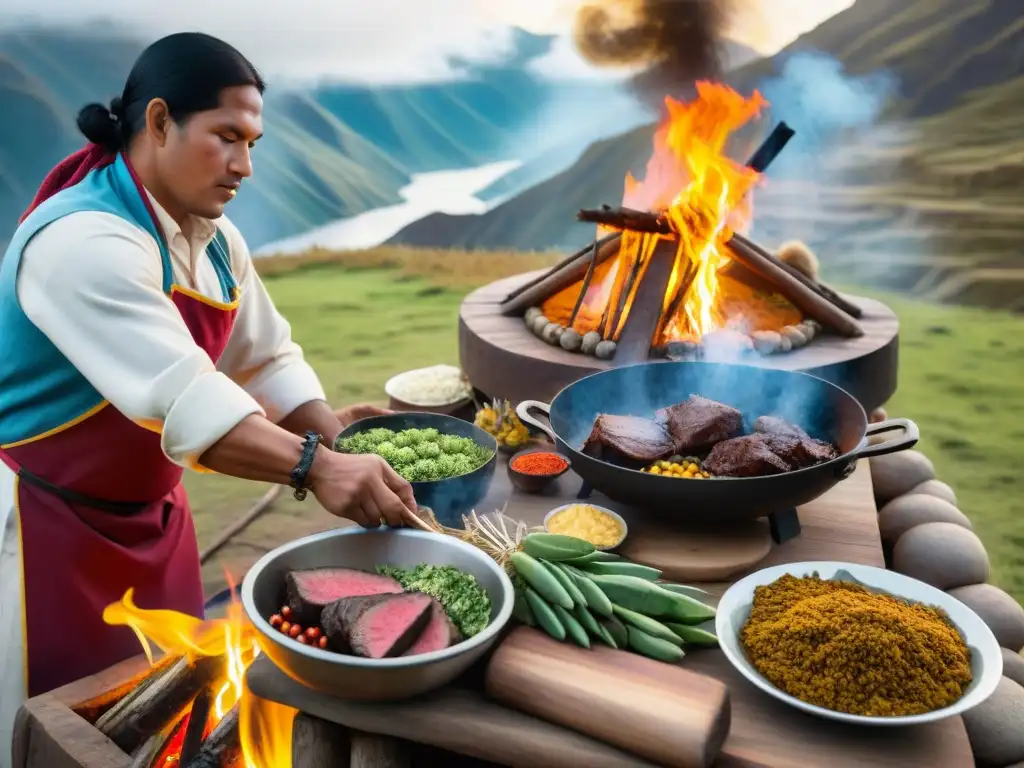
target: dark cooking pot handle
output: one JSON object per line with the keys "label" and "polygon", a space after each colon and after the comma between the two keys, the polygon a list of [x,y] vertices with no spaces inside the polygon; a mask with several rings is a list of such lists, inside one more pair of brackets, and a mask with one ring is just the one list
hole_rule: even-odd
{"label": "dark cooking pot handle", "polygon": [[902,430],[903,434],[898,437],[878,444],[868,445],[856,452],[856,459],[863,459],[898,452],[912,448],[919,440],[920,436],[918,427],[913,421],[903,418],[894,418],[873,424],[869,424],[865,432],[866,437],[893,430]]}
{"label": "dark cooking pot handle", "polygon": [[[533,399],[520,402],[516,408],[517,415],[521,421],[540,430],[546,434],[553,443],[557,443],[556,437],[554,432],[550,425],[549,419],[550,405]],[[531,410],[541,411],[544,415],[545,419],[544,423],[533,417],[530,413]]]}

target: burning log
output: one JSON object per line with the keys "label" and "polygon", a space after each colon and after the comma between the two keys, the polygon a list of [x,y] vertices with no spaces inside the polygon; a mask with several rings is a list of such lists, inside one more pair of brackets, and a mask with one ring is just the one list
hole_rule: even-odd
{"label": "burning log", "polygon": [[100,724],[116,714],[113,710],[122,708],[130,704],[130,700],[135,698],[177,659],[173,656],[165,656],[143,673],[100,694],[76,705],[74,709],[75,713],[98,728]]}
{"label": "burning log", "polygon": [[760,250],[748,244],[747,240],[734,237],[728,243],[731,254],[747,268],[777,286],[782,293],[807,316],[847,337],[854,338],[863,336],[863,330],[855,319],[793,276],[787,271],[763,256]]}
{"label": "burning log", "polygon": [[581,209],[577,214],[577,220],[620,230],[651,234],[670,235],[674,232],[668,220],[657,214],[624,207],[613,208],[607,204],[598,209]]}
{"label": "burning log", "polygon": [[769,135],[745,164],[750,168],[762,174],[781,152],[796,132],[784,122],[779,122]]}
{"label": "burning log", "polygon": [[128,754],[132,753],[154,734],[160,731],[183,713],[201,690],[223,674],[225,666],[225,657],[203,657],[191,663],[186,657],[179,657],[116,713],[111,709],[111,717],[104,716],[97,724],[97,728]]}
{"label": "burning log", "polygon": [[170,727],[155,734],[145,741],[142,745],[132,756],[131,768],[158,768],[158,760],[166,752],[168,745],[178,736],[187,718],[181,717]]}
{"label": "burning log", "polygon": [[350,739],[348,730],[343,726],[300,712],[294,717],[292,733],[292,768],[337,768],[350,765]]}
{"label": "burning log", "polygon": [[597,238],[593,244],[589,263],[581,285],[580,291],[571,313],[567,327],[572,328],[584,300],[586,294],[591,284],[597,264],[598,249],[599,247]]}
{"label": "burning log", "polygon": [[[591,259],[592,246],[589,245],[565,259],[543,274],[510,293],[501,304],[501,310],[503,315],[514,315],[522,312],[531,306],[538,305],[543,299],[581,279],[587,270]],[[620,234],[614,233],[598,240],[598,252],[595,267],[618,253]]]}
{"label": "burning log", "polygon": [[627,364],[643,362],[648,358],[656,329],[660,321],[664,300],[676,258],[677,244],[675,240],[660,238],[655,245],[634,296],[616,349],[616,362]]}
{"label": "burning log", "polygon": [[783,262],[769,251],[740,234],[734,234],[731,240],[742,242],[745,246],[758,252],[762,257],[781,269],[783,269],[810,289],[832,303],[838,308],[851,316],[858,319],[863,316],[862,310],[845,299],[832,289],[819,281],[815,281],[792,266]]}
{"label": "burning log", "polygon": [[188,722],[181,748],[179,758],[179,764],[188,765],[198,754],[201,749],[210,712],[215,696],[212,686],[208,685],[201,691],[192,704],[188,718]]}
{"label": "burning log", "polygon": [[211,732],[194,758],[187,763],[181,763],[186,768],[234,768],[243,761],[239,727],[239,708],[237,703],[220,721]]}

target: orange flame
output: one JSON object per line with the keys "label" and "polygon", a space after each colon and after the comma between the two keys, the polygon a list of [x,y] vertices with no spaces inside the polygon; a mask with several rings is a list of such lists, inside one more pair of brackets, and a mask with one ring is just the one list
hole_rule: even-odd
{"label": "orange flame", "polygon": [[[726,154],[727,142],[736,131],[760,114],[768,104],[757,91],[748,99],[725,85],[699,81],[696,99],[686,103],[666,97],[667,116],[654,135],[654,149],[641,182],[626,174],[623,199],[623,207],[661,213],[674,233],[668,237],[676,242],[676,257],[662,306],[662,320],[654,343],[687,340],[699,341],[702,336],[741,320],[751,331],[767,325],[765,319],[756,317],[759,310],[774,314],[767,326],[799,321],[800,314],[773,301],[758,302],[754,292],[728,280],[730,294],[743,300],[726,302],[722,296],[723,268],[730,264],[726,244],[734,231],[748,224],[752,211],[748,196],[761,174],[730,159]],[[582,333],[598,329],[604,338],[616,339],[624,326],[632,299],[655,246],[664,236],[623,231],[618,254],[596,271],[573,327]],[[581,286],[577,283],[553,295],[541,306],[546,317],[566,325]],[[621,304],[623,309],[616,319],[614,309]]]}
{"label": "orange flame", "polygon": [[[258,634],[247,619],[240,604],[233,597],[224,618],[204,621],[175,611],[142,609],[134,604],[133,590],[129,589],[120,602],[112,603],[104,609],[103,618],[107,624],[130,627],[139,638],[148,660],[153,664],[154,658],[151,643],[168,655],[184,655],[191,659],[207,656],[226,656],[225,679],[218,684],[208,729],[212,729],[235,705],[239,705],[239,733],[246,768],[291,768],[291,728],[296,710],[257,698],[245,687],[245,673],[249,665],[259,653]],[[176,744],[170,757],[175,761],[181,745]]]}

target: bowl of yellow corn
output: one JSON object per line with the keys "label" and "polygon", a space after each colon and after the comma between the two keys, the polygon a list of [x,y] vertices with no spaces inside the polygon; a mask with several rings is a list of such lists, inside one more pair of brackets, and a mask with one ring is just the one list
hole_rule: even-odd
{"label": "bowl of yellow corn", "polygon": [[714,476],[700,468],[700,460],[695,457],[674,456],[668,459],[656,461],[640,470],[641,472],[669,477],[689,479],[709,479]]}
{"label": "bowl of yellow corn", "polygon": [[505,453],[515,453],[528,445],[530,438],[529,430],[518,417],[514,408],[512,408],[507,400],[493,400],[491,404],[484,407],[477,411],[474,418],[474,424],[495,437],[499,449]]}
{"label": "bowl of yellow corn", "polygon": [[587,503],[576,502],[557,507],[548,512],[544,519],[544,527],[547,532],[570,536],[588,541],[600,550],[611,550],[621,545],[626,538],[628,530],[625,520],[618,514],[607,508]]}

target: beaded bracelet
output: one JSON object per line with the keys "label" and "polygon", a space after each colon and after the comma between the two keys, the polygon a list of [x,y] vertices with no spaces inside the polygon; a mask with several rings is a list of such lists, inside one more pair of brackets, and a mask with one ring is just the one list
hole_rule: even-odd
{"label": "beaded bracelet", "polygon": [[322,441],[322,435],[311,431],[306,431],[302,454],[298,463],[291,473],[291,486],[294,490],[294,498],[299,501],[303,501],[307,494],[306,482],[308,473],[311,468],[317,448]]}

